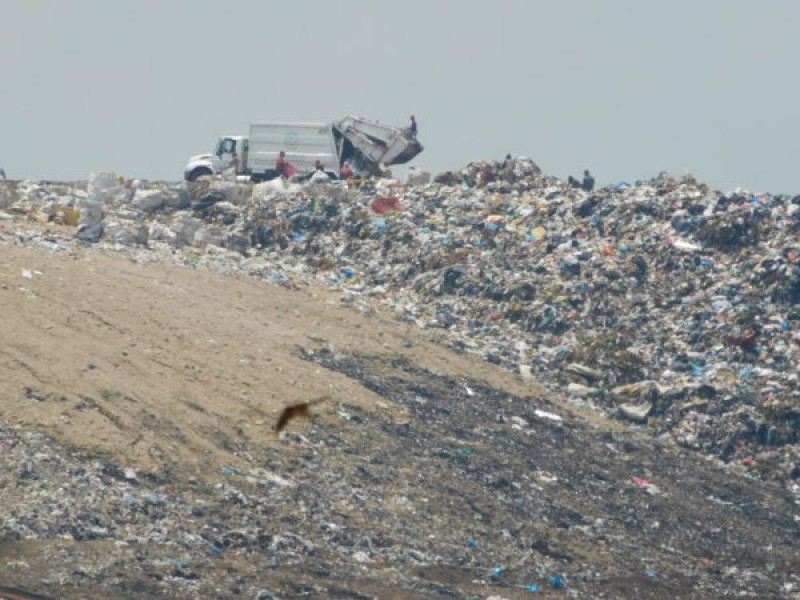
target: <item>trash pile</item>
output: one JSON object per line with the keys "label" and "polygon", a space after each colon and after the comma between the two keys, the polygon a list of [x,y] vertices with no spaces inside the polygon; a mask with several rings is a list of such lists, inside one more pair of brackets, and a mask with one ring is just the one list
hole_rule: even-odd
{"label": "trash pile", "polygon": [[41,434],[0,423],[0,467],[4,516],[0,531],[8,548],[40,548],[32,556],[8,552],[7,566],[18,574],[42,573],[36,587],[58,598],[254,598],[268,600],[304,596],[324,598],[387,598],[407,591],[406,597],[486,598],[488,591],[512,599],[520,589],[531,592],[561,589],[571,598],[624,597],[634,580],[646,597],[670,597],[692,589],[701,597],[797,598],[798,588],[796,541],[800,528],[790,496],[768,485],[758,486],[633,432],[613,433],[566,414],[545,399],[521,398],[475,380],[422,370],[410,359],[396,359],[391,366],[402,377],[386,377],[386,357],[354,357],[323,347],[302,349],[309,359],[328,370],[344,373],[406,409],[411,417],[407,422],[340,402],[337,421],[316,422],[301,433],[290,427],[278,446],[237,441],[236,454],[243,460],[188,480],[174,472],[155,473],[120,465],[64,447]]}
{"label": "trash pile", "polygon": [[[352,298],[368,297],[390,305],[398,318],[435,331],[455,350],[474,353],[519,375],[536,379],[554,394],[566,394],[575,404],[612,414],[667,440],[721,459],[736,470],[800,489],[800,390],[798,382],[800,334],[800,196],[715,191],[690,176],[676,178],[663,173],[648,181],[622,182],[589,192],[544,173],[528,158],[516,158],[503,163],[477,162],[416,185],[382,178],[318,184],[279,180],[257,184],[206,178],[184,185],[151,183],[135,186],[108,173],[94,173],[86,185],[7,181],[0,189],[0,221],[15,223],[1,230],[4,238],[56,248],[88,243],[127,252],[139,261],[166,260],[226,274],[246,274],[291,288],[317,283],[338,287]],[[48,233],[26,229],[25,222],[46,224]],[[76,228],[71,236],[51,224]]]}
{"label": "trash pile", "polygon": [[[342,397],[324,417],[284,431],[274,444],[219,437],[232,462],[195,477],[179,468],[152,472],[64,446],[23,424],[0,423],[0,495],[6,516],[0,529],[15,581],[4,581],[61,597],[259,598],[428,596],[509,598],[536,591],[578,598],[625,597],[633,588],[648,596],[797,598],[798,473],[797,448],[795,265],[800,247],[794,241],[797,198],[714,192],[697,180],[666,177],[587,192],[542,173],[531,160],[520,158],[503,164],[477,163],[417,185],[377,179],[318,184],[279,180],[257,185],[205,178],[189,186],[120,180],[110,173],[96,173],[85,183],[6,182],[0,184],[0,246],[24,245],[81,257],[87,248],[120,253],[138,263],[160,262],[261,279],[292,289],[316,285],[341,290],[342,303],[368,312],[378,302],[458,352],[475,353],[519,378],[542,381],[547,394],[512,394],[477,378],[425,369],[414,361],[418,348],[408,339],[408,355],[353,355],[322,338],[298,335],[297,354],[326,375],[341,374],[399,410],[368,410]],[[615,415],[636,429],[602,427],[565,409],[564,397],[583,409]],[[22,278],[41,277],[23,263]],[[721,463],[754,479],[731,476]]]}

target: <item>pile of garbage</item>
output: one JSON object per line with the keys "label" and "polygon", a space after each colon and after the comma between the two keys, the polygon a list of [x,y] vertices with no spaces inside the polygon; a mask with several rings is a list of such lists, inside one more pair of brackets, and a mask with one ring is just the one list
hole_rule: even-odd
{"label": "pile of garbage", "polygon": [[4,516],[0,529],[8,559],[7,575],[55,598],[251,598],[262,600],[293,598],[369,598],[404,597],[521,598],[521,590],[575,598],[626,597],[634,580],[645,597],[701,597],[798,598],[797,542],[800,529],[792,496],[770,485],[751,485],[700,459],[629,431],[612,432],[566,413],[548,399],[520,397],[477,380],[425,370],[407,357],[388,360],[395,376],[386,377],[386,356],[353,356],[323,345],[302,347],[304,356],[325,370],[342,373],[407,411],[409,421],[342,402],[337,407],[338,419],[316,420],[303,429],[289,428],[277,445],[236,440],[236,462],[188,479],[178,468],[155,472],[123,465],[64,446],[25,426],[0,423],[0,467]]}
{"label": "pile of garbage", "polygon": [[[14,225],[0,230],[6,239],[64,249],[87,243],[130,253],[138,261],[166,260],[226,274],[245,274],[291,288],[317,283],[338,287],[350,297],[370,297],[392,307],[398,318],[438,332],[453,349],[477,354],[521,376],[535,378],[554,394],[566,394],[572,402],[617,416],[664,439],[718,458],[738,471],[781,482],[800,494],[800,388],[797,380],[800,345],[800,196],[715,191],[691,176],[677,178],[663,173],[648,181],[622,182],[589,192],[542,172],[532,160],[520,157],[503,163],[477,162],[420,183],[373,179],[325,183],[278,180],[256,184],[204,177],[190,184],[127,182],[109,173],[94,173],[87,184],[4,182],[0,188],[0,220]],[[32,221],[48,226],[46,232],[25,228]],[[71,236],[55,226],[76,227]]]}

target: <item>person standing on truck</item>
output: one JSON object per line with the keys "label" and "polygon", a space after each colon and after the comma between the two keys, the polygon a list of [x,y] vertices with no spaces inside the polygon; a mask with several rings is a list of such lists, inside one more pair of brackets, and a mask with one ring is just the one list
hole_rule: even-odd
{"label": "person standing on truck", "polygon": [[415,117],[415,115],[411,115],[410,118],[411,123],[409,129],[410,133],[410,137],[413,141],[417,139],[417,134],[418,128],[417,123]]}

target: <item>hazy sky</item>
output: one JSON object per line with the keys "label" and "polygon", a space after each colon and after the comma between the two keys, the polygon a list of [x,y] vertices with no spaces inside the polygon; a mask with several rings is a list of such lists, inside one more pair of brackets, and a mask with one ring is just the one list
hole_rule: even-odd
{"label": "hazy sky", "polygon": [[0,164],[11,179],[85,179],[92,171],[109,170],[134,178],[179,180],[188,156],[210,150],[219,135],[245,133],[251,120],[329,121],[351,114],[404,126],[414,112],[425,149],[414,164],[434,172],[459,169],[472,160],[501,159],[507,153],[531,157],[546,171],[563,178],[590,167],[600,184],[649,178],[664,170],[678,175],[689,172],[718,189],[800,193],[800,3],[796,0],[492,0],[314,1],[224,0],[1,0]]}

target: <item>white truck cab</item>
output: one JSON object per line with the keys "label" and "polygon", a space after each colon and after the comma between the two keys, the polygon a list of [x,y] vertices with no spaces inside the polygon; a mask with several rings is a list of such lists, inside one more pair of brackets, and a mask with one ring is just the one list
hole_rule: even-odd
{"label": "white truck cab", "polygon": [[190,158],[184,170],[184,178],[188,181],[193,181],[201,176],[221,173],[232,166],[233,155],[235,151],[239,158],[237,174],[245,172],[247,163],[248,145],[248,138],[243,136],[225,136],[218,139],[214,149],[213,153],[197,155]]}

